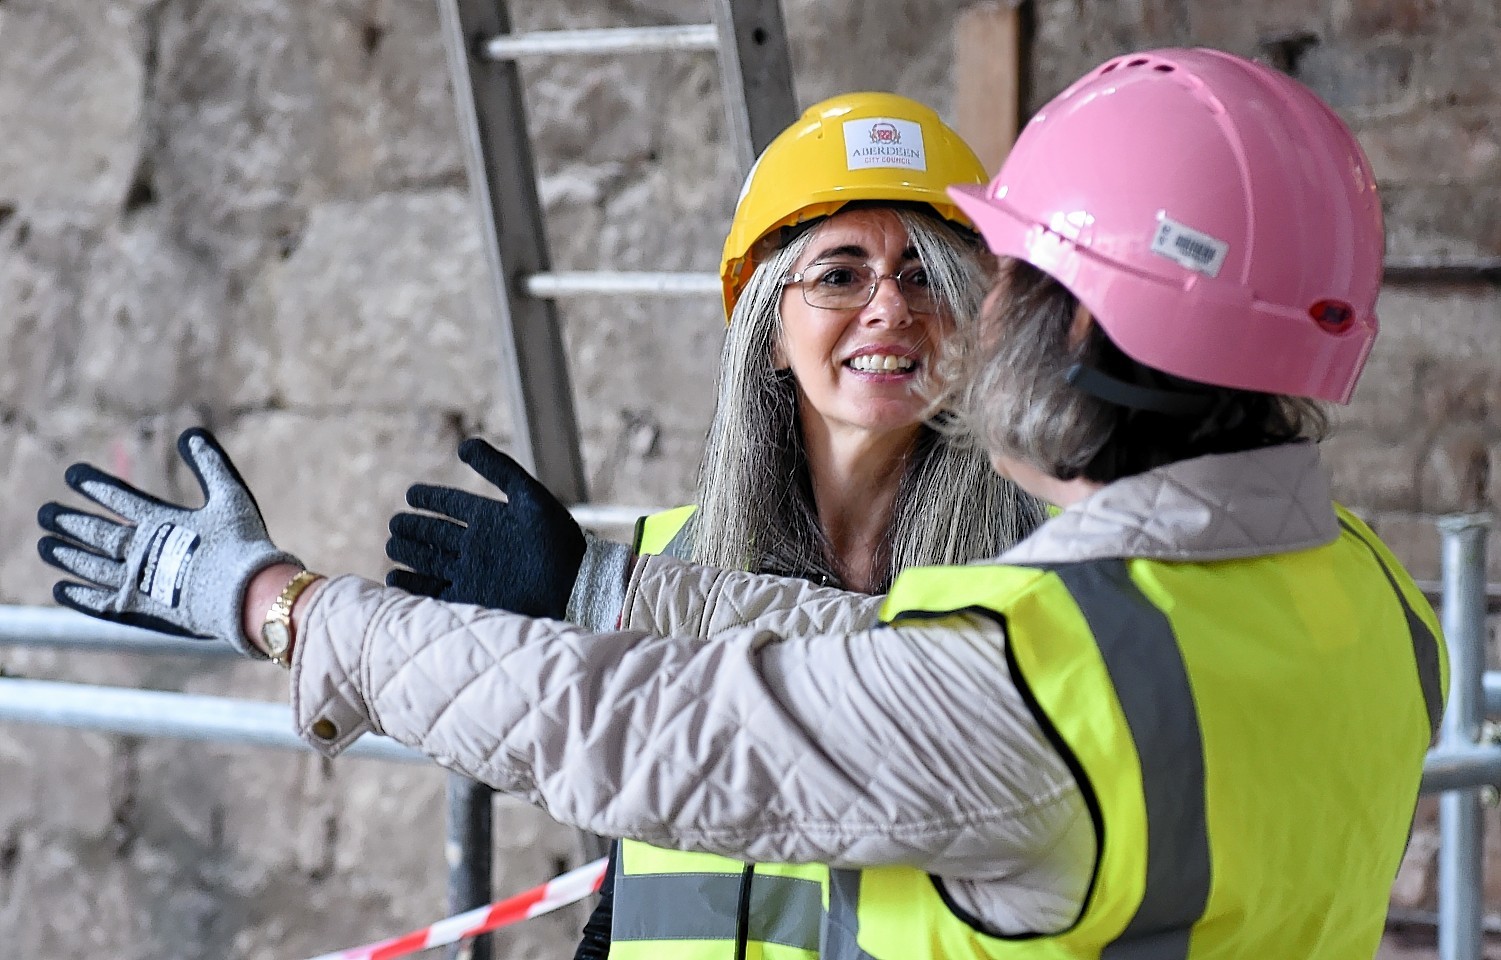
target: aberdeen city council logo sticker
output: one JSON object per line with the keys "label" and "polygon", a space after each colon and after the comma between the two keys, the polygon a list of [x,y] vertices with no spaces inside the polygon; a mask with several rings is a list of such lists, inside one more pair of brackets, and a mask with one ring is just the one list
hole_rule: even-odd
{"label": "aberdeen city council logo sticker", "polygon": [[875,168],[897,168],[926,171],[927,167],[922,127],[915,122],[893,118],[864,118],[843,123],[848,170]]}

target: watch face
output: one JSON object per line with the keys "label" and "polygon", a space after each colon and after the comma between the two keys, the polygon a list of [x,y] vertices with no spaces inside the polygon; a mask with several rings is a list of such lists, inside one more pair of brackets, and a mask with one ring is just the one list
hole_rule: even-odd
{"label": "watch face", "polygon": [[262,638],[268,648],[268,652],[273,656],[279,656],[285,652],[290,642],[290,632],[287,625],[280,621],[270,621],[262,625]]}

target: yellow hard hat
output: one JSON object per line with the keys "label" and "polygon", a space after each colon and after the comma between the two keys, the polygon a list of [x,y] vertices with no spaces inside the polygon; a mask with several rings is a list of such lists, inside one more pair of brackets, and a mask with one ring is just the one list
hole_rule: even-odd
{"label": "yellow hard hat", "polygon": [[724,248],[720,269],[727,322],[746,280],[767,252],[756,249],[762,240],[785,227],[834,213],[849,202],[870,200],[929,204],[938,215],[972,230],[971,223],[944,190],[954,184],[985,184],[988,175],[971,149],[932,109],[905,97],[877,91],[842,94],[813,105],[768,145],[753,167],[742,190]]}

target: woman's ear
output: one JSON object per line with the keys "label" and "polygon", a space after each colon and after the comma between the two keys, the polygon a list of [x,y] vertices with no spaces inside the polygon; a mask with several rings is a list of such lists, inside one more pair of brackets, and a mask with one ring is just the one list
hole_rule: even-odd
{"label": "woman's ear", "polygon": [[1095,324],[1092,312],[1081,303],[1077,308],[1069,329],[1068,340],[1069,347],[1077,349],[1084,343]]}

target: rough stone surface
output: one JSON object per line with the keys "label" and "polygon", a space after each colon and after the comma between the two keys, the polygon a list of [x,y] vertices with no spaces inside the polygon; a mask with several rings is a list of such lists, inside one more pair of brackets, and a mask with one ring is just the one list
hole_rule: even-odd
{"label": "rough stone surface", "polygon": [[266,352],[263,362],[252,365],[243,381],[251,403],[265,384],[274,400],[296,408],[421,409],[470,410],[483,407],[499,384],[495,333],[484,321],[490,314],[476,219],[461,191],[445,190],[435,193],[386,193],[361,201],[332,202],[314,209],[299,247],[264,272],[260,291],[269,303],[269,337],[257,338]]}
{"label": "rough stone surface", "polygon": [[240,328],[243,310],[233,299],[222,274],[184,252],[165,231],[161,211],[153,208],[104,229],[83,265],[76,309],[85,332],[77,341],[69,378],[74,392],[91,398],[103,408],[141,416],[184,403],[213,402],[230,371],[221,363],[225,338]]}
{"label": "rough stone surface", "polygon": [[0,312],[0,340],[6,345],[5,362],[0,368],[0,406],[11,418],[46,407],[56,398],[72,391],[71,377],[80,339],[77,305],[80,289],[77,280],[94,237],[75,217],[64,211],[32,208],[23,213],[0,214],[0,291],[7,308]]}
{"label": "rough stone surface", "polygon": [[[486,274],[435,4],[395,0],[2,0],[0,7],[0,338],[0,603],[48,604],[53,575],[35,559],[35,506],[66,494],[59,477],[68,463],[87,459],[171,498],[197,496],[171,445],[182,427],[203,422],[217,431],[253,486],[279,542],[321,568],[382,576],[386,521],[416,479],[487,489],[452,453],[473,433],[504,446],[514,434]],[[314,954],[410,929],[444,912],[443,773],[435,769],[10,725],[0,732],[0,925],[15,956],[109,955],[130,960],[268,960]],[[1393,257],[1501,256],[1501,138],[1495,125],[1501,10],[1492,0],[1268,0],[1036,0],[1024,87],[1031,110],[1102,59],[1132,48],[1195,43],[1266,57],[1305,81],[1342,111],[1371,155],[1383,188]],[[714,271],[741,175],[727,149],[716,67],[700,55],[530,60],[521,65],[552,263],[562,269]],[[1501,505],[1501,296],[1494,287],[1429,284],[1388,287],[1379,306],[1384,330],[1361,387],[1324,448],[1339,496],[1368,518],[1421,580],[1439,578],[1436,514]],[[557,305],[575,384],[588,487],[598,501],[668,506],[691,496],[724,326],[714,296],[660,300],[578,298]],[[896,89],[952,113],[951,31],[967,0],[784,0],[799,103],[858,88]],[[19,648],[0,649],[0,666],[25,676],[277,701],[286,678],[259,665]],[[511,800],[497,800],[497,895],[521,890],[578,861],[571,832]],[[518,30],[707,21],[703,0],[551,0],[512,6]],[[1404,911],[1433,909],[1436,826],[1427,800],[1392,899]],[[502,935],[497,957],[565,957],[585,912],[581,906]],[[1383,960],[1433,956],[1432,930],[1417,923],[1387,939]],[[1501,534],[1491,539],[1489,580],[1501,582]],[[1501,901],[1501,871],[1491,869],[1487,903]],[[1488,814],[1492,863],[1501,838]]]}
{"label": "rough stone surface", "polygon": [[125,198],[140,154],[145,65],[140,47],[138,3],[36,0],[17,0],[0,11],[0,130],[0,211],[38,204],[74,210],[101,221]]}
{"label": "rough stone surface", "polygon": [[1466,106],[1427,110],[1419,122],[1399,123],[1367,123],[1361,142],[1370,159],[1381,184],[1446,183],[1501,179],[1501,134],[1488,110],[1482,107]]}

